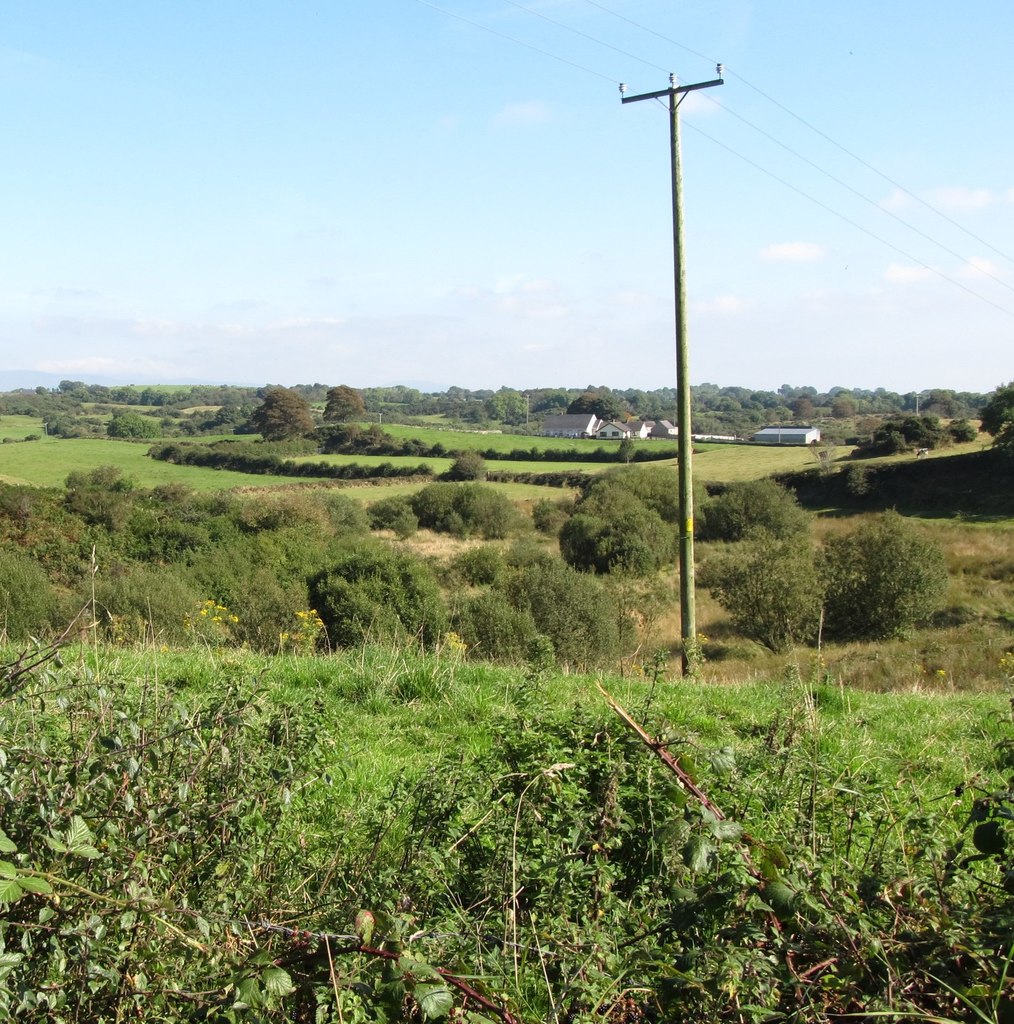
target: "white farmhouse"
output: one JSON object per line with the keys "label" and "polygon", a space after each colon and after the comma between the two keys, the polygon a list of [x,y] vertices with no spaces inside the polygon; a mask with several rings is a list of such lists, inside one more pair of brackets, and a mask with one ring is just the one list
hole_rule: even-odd
{"label": "white farmhouse", "polygon": [[595,414],[570,414],[545,416],[540,433],[542,436],[572,438],[585,438],[594,436],[601,422]]}

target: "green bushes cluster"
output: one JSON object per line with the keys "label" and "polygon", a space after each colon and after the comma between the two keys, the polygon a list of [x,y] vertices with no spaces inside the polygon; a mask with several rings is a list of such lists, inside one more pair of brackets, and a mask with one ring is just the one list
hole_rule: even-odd
{"label": "green bushes cluster", "polygon": [[824,635],[840,641],[877,640],[903,634],[937,610],[947,586],[947,571],[942,551],[896,513],[888,513],[841,536],[830,538],[818,552],[805,535],[792,540],[754,539],[737,550],[719,554],[705,563],[698,579],[728,611],[738,631],[776,651],[815,639],[822,620]]}
{"label": "green bushes cluster", "polygon": [[[423,463],[416,466],[396,466],[390,463],[364,465],[355,463],[337,464],[322,462],[297,462],[292,460],[292,454],[308,454],[318,451],[315,442],[303,440],[283,442],[247,442],[222,441],[211,445],[181,442],[152,446],[147,454],[154,459],[180,465],[191,465],[253,474],[355,480],[375,478],[433,476],[431,467]],[[294,446],[298,449],[294,452],[287,451]],[[309,444],[310,452],[302,451]]]}
{"label": "green bushes cluster", "polygon": [[490,488],[474,483],[434,483],[423,488],[411,497],[410,504],[420,526],[459,537],[479,536],[486,540],[506,538],[518,522],[520,517],[509,499]]}
{"label": "green bushes cluster", "polygon": [[811,517],[800,506],[794,494],[770,479],[731,483],[698,503],[695,536],[703,541],[717,541],[734,542],[757,536],[765,536],[783,540],[807,534]]}
{"label": "green bushes cluster", "polygon": [[588,485],[574,507],[573,515],[559,529],[560,553],[568,565],[586,572],[607,573],[620,572],[644,576],[674,561],[677,538],[674,494],[665,486],[668,475],[640,470],[620,470],[598,478]]}
{"label": "green bushes cluster", "polygon": [[359,542],[354,549],[341,554],[309,581],[309,599],[323,621],[331,643],[341,647],[356,646],[368,641],[394,643],[417,641],[424,647],[432,647],[439,641],[447,626],[446,610],[435,578],[419,560],[376,543],[365,545]]}

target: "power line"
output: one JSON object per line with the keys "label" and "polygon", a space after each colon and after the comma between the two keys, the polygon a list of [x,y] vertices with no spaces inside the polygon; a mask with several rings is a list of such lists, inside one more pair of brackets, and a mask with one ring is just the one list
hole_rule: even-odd
{"label": "power line", "polygon": [[[924,231],[904,219],[805,156],[781,141],[765,130],[725,105],[721,104],[723,110],[792,155],[862,200],[877,210],[941,249],[948,254],[1014,293],[1014,286],[1005,281],[985,268],[975,263]],[[712,102],[717,102],[706,96]]]}
{"label": "power line", "polygon": [[[727,70],[727,74],[736,79],[826,141],[903,193],[1006,261],[1014,263],[1014,258],[990,243],[852,151],[733,70]],[[596,0],[584,0],[591,6],[692,55],[713,63],[711,58],[653,29],[610,9]]]}
{"label": "power line", "polygon": [[922,268],[934,274],[952,285],[1009,316],[1014,317],[1014,312],[977,292],[931,265],[924,262],[905,250],[861,225],[851,218],[806,192],[715,138],[695,125],[689,124],[690,128],[708,140],[839,219]]}
{"label": "power line", "polygon": [[616,83],[616,79],[543,49],[452,11],[446,9],[428,0],[415,0],[419,3],[443,14],[463,22],[473,27],[533,51],[542,55],[609,82]]}
{"label": "power line", "polygon": [[[767,131],[714,98],[706,95],[707,99],[790,154],[868,204],[879,213],[886,215],[959,261],[1014,293],[1014,286],[908,221],[780,140]],[[661,71],[669,70],[619,48],[592,35],[549,17],[515,0],[502,0],[507,4],[583,38]],[[849,153],[818,129],[804,121],[782,105],[753,86],[740,76],[736,75],[739,80],[844,151]],[[645,31],[653,31],[621,15],[613,15]],[[593,6],[609,14],[615,14],[595,0],[586,0]],[[686,47],[681,47],[697,57],[704,56]],[[865,164],[860,158],[850,153],[853,158]],[[899,188],[903,187],[892,181]]]}
{"label": "power line", "polygon": [[[1014,316],[1013,312],[916,257],[837,210],[691,124],[691,128],[712,142],[779,183],[918,266],[1009,316]],[[903,219],[776,138],[741,115],[722,105],[730,114],[839,185],[957,259],[1014,292],[1014,287]],[[617,82],[615,78],[442,7],[431,0],[416,0],[421,4],[478,29],[603,80]],[[954,221],[854,154],[739,75],[733,72],[733,76],[844,152],[972,237],[1006,259],[1010,258]],[[646,65],[661,70],[659,66],[536,11],[515,0],[502,0],[509,5]],[[584,0],[590,5],[703,60],[710,60],[707,56],[656,31],[608,8],[595,0]]]}

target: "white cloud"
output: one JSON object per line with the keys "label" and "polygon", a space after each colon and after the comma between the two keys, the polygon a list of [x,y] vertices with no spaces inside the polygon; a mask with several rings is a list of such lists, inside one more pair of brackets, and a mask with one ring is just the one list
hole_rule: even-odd
{"label": "white cloud", "polygon": [[962,186],[931,188],[925,195],[926,200],[932,205],[940,209],[958,211],[969,211],[986,209],[996,204],[999,200],[999,195],[990,189],[982,188],[971,188]]}
{"label": "white cloud", "polygon": [[740,297],[733,295],[722,295],[706,301],[692,303],[695,312],[708,313],[727,315],[739,313],[745,308],[745,303]]}
{"label": "white cloud", "polygon": [[815,263],[823,260],[825,253],[824,247],[816,243],[797,241],[794,242],[778,243],[767,246],[760,251],[760,259],[771,262]]}
{"label": "white cloud", "polygon": [[890,264],[885,271],[883,277],[886,282],[898,284],[906,284],[920,282],[935,276],[934,271],[927,267],[897,264]]}
{"label": "white cloud", "polygon": [[968,257],[961,272],[962,276],[980,280],[984,277],[1002,278],[1004,274],[1003,269],[996,263],[984,257]]}
{"label": "white cloud", "polygon": [[553,120],[549,107],[540,100],[508,104],[494,117],[494,123],[500,125],[527,125],[544,124]]}
{"label": "white cloud", "polygon": [[938,210],[962,213],[984,210],[1005,203],[1014,203],[1014,189],[1001,192],[986,188],[977,188],[966,186],[942,186],[928,189],[916,194],[897,189],[891,192],[880,204],[885,210],[898,211],[914,207],[919,199]]}

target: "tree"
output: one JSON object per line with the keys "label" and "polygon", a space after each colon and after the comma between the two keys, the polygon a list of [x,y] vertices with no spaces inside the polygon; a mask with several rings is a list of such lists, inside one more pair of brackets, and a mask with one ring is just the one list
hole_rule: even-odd
{"label": "tree", "polygon": [[346,385],[339,385],[328,390],[326,404],[323,417],[326,422],[344,422],[356,419],[361,419],[365,413],[365,405],[362,393]]}
{"label": "tree", "polygon": [[296,392],[283,387],[269,387],[264,392],[261,405],[257,407],[251,415],[249,421],[251,428],[260,433],[265,440],[281,440],[303,436],[312,433],[315,428],[309,404],[303,397]]}
{"label": "tree", "polygon": [[946,590],[948,578],[945,559],[940,549],[896,513],[888,513],[848,534],[827,541],[821,562],[821,571],[826,585],[825,606],[825,630],[828,636],[844,640],[875,640],[900,635],[935,611]]}
{"label": "tree", "polygon": [[980,412],[981,424],[980,429],[993,436],[995,448],[1014,457],[1014,381],[997,388]]}
{"label": "tree", "polygon": [[158,423],[150,418],[132,412],[114,415],[107,427],[107,433],[110,437],[127,438],[153,438],[161,436],[161,430]]}
{"label": "tree", "polygon": [[777,652],[814,640],[818,628],[822,591],[813,551],[809,539],[797,539],[772,542],[767,540],[750,543],[743,549],[719,556],[703,565],[699,580],[729,614],[738,632]]}
{"label": "tree", "polygon": [[567,409],[567,414],[576,414],[593,413],[602,419],[607,420],[621,419],[625,417],[625,410],[620,400],[607,388],[593,389],[589,388],[571,402]]}

